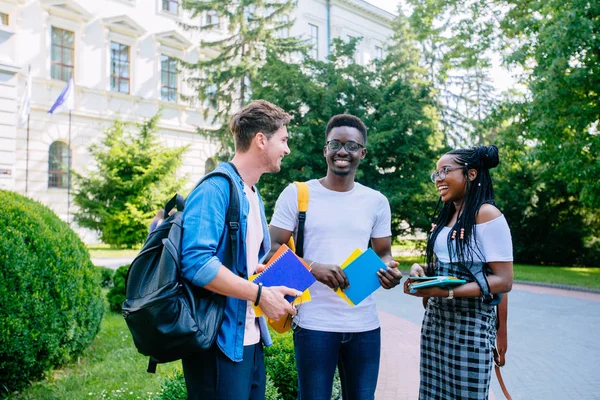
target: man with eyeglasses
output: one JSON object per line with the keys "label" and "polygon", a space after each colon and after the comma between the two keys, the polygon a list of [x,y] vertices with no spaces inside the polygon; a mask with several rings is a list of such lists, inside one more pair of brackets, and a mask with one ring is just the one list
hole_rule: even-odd
{"label": "man with eyeglasses", "polygon": [[[369,297],[353,308],[333,292],[338,288],[346,288],[350,284],[340,265],[357,247],[365,251],[370,244],[388,267],[377,272],[382,287],[389,289],[398,285],[402,276],[391,254],[391,214],[388,200],[381,193],[355,182],[355,175],[361,160],[365,158],[367,128],[359,118],[345,113],[331,118],[326,127],[324,154],[327,165],[327,173],[325,177],[308,181],[309,193],[309,204],[306,216],[303,252],[306,263],[311,266],[313,274],[318,281],[310,287],[312,300],[299,306],[297,315],[294,319],[294,343],[299,382],[299,400],[330,400],[336,365],[339,370],[344,400],[373,400],[378,376],[380,356],[380,326],[373,297]],[[269,229],[273,252],[290,239],[298,224],[297,185],[291,184],[280,194]]]}

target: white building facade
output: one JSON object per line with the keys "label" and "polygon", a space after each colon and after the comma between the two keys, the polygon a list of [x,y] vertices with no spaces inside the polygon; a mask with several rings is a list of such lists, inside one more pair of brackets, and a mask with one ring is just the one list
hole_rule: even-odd
{"label": "white building facade", "polygon": [[[176,70],[176,58],[193,62],[205,55],[194,33],[183,31],[177,22],[190,22],[189,16],[181,10],[180,0],[0,0],[0,189],[13,190],[36,199],[49,206],[64,220],[70,220],[73,210],[69,197],[67,166],[81,174],[94,165],[88,149],[117,118],[128,122],[139,123],[161,111],[162,115],[159,125],[159,137],[168,146],[190,146],[178,175],[188,175],[190,186],[203,175],[217,148],[211,140],[197,132],[197,127],[210,128],[211,115],[204,119],[204,110],[198,104],[181,101],[180,94],[193,94]],[[334,38],[361,37],[356,61],[365,64],[382,55],[386,40],[391,34],[392,15],[361,0],[299,0],[290,35],[308,37],[314,44],[313,55],[321,60],[327,56],[330,41]],[[75,106],[71,113],[47,114],[47,112],[72,75],[75,83]],[[28,70],[32,78],[31,109],[28,124],[18,118],[20,101],[24,93]],[[197,23],[208,23],[211,16],[204,15]],[[207,34],[216,37],[221,34],[218,28]]]}

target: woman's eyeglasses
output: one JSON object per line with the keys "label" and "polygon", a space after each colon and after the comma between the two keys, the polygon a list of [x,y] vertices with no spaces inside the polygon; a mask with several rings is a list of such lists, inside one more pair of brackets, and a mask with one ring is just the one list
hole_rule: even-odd
{"label": "woman's eyeglasses", "polygon": [[338,151],[343,147],[346,151],[354,153],[358,151],[362,148],[364,148],[364,146],[354,141],[347,141],[342,143],[341,141],[337,140],[331,140],[326,143],[328,150],[333,151]]}
{"label": "woman's eyeglasses", "polygon": [[447,166],[442,168],[438,171],[434,171],[434,172],[430,174],[430,176],[431,180],[434,184],[438,178],[442,180],[445,179],[449,171],[450,172],[458,169],[462,169],[465,168],[464,166],[450,167]]}

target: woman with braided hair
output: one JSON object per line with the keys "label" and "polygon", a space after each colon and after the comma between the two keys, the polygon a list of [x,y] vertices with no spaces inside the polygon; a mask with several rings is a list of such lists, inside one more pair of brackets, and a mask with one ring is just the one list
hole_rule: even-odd
{"label": "woman with braided hair", "polygon": [[[405,293],[423,298],[426,309],[421,332],[420,399],[488,399],[496,336],[496,305],[501,301],[502,293],[510,292],[513,281],[513,262],[511,235],[505,218],[495,205],[493,188],[489,170],[499,164],[498,148],[491,145],[450,151],[439,159],[436,171],[430,175],[440,194],[433,218],[432,229],[427,241],[426,260],[426,269],[415,263],[411,269],[410,276],[452,276],[466,280],[465,284],[451,288],[434,287],[412,290],[410,277],[404,285]],[[498,348],[500,355],[497,361],[503,365],[506,346],[504,341]],[[437,212],[442,202],[441,211]]]}

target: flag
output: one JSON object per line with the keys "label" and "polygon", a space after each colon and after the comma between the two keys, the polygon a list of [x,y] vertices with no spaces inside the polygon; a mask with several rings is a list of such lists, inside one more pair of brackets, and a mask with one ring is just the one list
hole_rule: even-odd
{"label": "flag", "polygon": [[71,77],[67,83],[67,84],[54,103],[48,112],[49,113],[59,112],[64,111],[70,111],[74,109],[75,91],[73,77]]}
{"label": "flag", "polygon": [[31,102],[32,81],[31,74],[29,74],[26,81],[25,91],[22,98],[20,103],[19,116],[19,126],[26,126],[29,115],[30,114]]}

